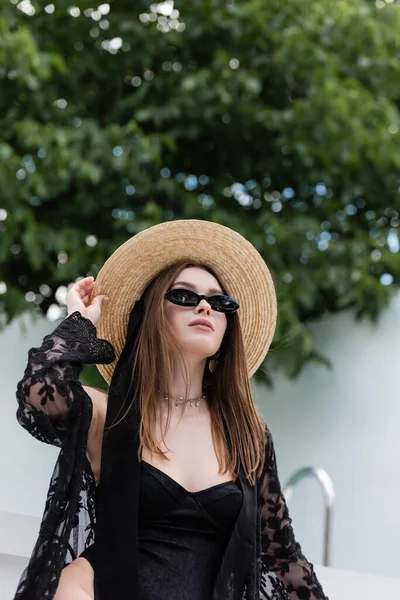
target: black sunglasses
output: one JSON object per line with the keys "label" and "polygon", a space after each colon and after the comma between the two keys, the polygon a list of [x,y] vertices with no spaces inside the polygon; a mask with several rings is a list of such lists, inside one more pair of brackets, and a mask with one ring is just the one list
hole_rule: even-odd
{"label": "black sunglasses", "polygon": [[212,309],[218,312],[229,313],[233,313],[237,311],[240,305],[232,298],[226,295],[216,295],[212,296],[200,295],[191,290],[180,288],[171,290],[165,293],[165,298],[176,305],[193,307],[198,305],[203,298],[208,302]]}

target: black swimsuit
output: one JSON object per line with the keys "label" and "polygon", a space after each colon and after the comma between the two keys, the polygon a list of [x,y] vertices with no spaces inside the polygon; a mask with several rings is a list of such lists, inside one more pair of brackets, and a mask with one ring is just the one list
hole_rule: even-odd
{"label": "black swimsuit", "polygon": [[[236,483],[228,481],[197,492],[190,492],[161,470],[142,460],[138,514],[139,583],[141,600],[208,600],[212,598],[215,580],[230,536],[242,504],[242,492]],[[93,564],[93,545],[81,554]],[[126,600],[131,600],[127,589]]]}

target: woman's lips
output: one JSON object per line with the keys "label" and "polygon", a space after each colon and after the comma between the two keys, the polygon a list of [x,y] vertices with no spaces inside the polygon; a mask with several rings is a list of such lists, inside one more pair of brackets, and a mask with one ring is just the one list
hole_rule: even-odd
{"label": "woman's lips", "polygon": [[189,325],[192,327],[199,328],[200,330],[207,331],[211,332],[212,330],[211,328],[205,325],[201,324],[196,324],[194,325]]}

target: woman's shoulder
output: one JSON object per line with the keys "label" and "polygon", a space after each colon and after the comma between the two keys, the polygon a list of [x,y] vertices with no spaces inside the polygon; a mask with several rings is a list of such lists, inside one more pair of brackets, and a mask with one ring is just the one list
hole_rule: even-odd
{"label": "woman's shoulder", "polygon": [[97,430],[103,423],[103,427],[105,421],[107,409],[108,396],[108,392],[99,388],[88,386],[83,385],[82,387],[89,396],[92,402],[93,409],[92,420],[92,426],[97,424]]}
{"label": "woman's shoulder", "polygon": [[84,385],[82,386],[89,394],[89,391],[93,391],[97,392],[106,396],[108,396],[108,391],[103,389],[92,386],[88,386]]}
{"label": "woman's shoulder", "polygon": [[107,403],[108,397],[108,392],[99,388],[94,387],[90,386],[82,385],[83,388],[90,397],[94,405],[98,403]]}
{"label": "woman's shoulder", "polygon": [[108,393],[101,389],[88,386],[82,386],[91,399],[92,401],[93,411],[92,418],[88,434],[87,453],[97,484],[99,482],[101,455],[102,441],[107,411]]}

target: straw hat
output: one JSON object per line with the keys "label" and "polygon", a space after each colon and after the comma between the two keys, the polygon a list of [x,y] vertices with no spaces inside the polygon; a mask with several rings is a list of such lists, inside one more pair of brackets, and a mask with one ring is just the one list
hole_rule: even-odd
{"label": "straw hat", "polygon": [[111,300],[102,306],[101,316],[96,326],[97,337],[107,339],[113,345],[117,359],[113,363],[96,366],[109,385],[112,375],[125,344],[129,315],[134,305],[152,279],[170,264],[182,259],[198,261],[215,269],[216,275],[221,274],[229,287],[229,293],[240,305],[238,313],[243,334],[249,377],[253,375],[267,354],[275,330],[277,313],[275,289],[269,269],[256,248],[240,234],[225,226],[208,221],[191,219],[168,221],[151,227],[135,235],[115,250],[98,273],[92,293],[92,297],[98,294],[107,294]]}

